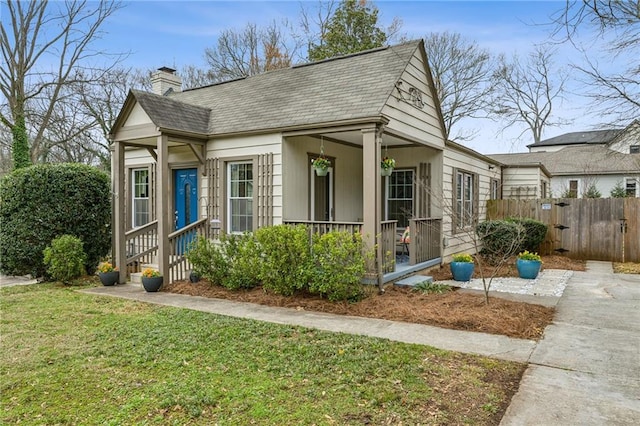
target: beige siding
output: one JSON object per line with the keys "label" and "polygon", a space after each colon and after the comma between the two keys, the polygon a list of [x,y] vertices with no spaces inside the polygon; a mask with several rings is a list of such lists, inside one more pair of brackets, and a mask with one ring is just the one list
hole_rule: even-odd
{"label": "beige siding", "polygon": [[[283,179],[283,197],[285,201],[283,218],[287,220],[309,220],[309,208],[311,169],[309,154],[318,155],[320,151],[320,140],[312,137],[301,136],[286,138],[283,149],[283,160],[287,165]],[[335,159],[334,168],[334,198],[335,220],[351,222],[363,220],[362,209],[363,202],[362,193],[362,149],[350,146],[331,142],[324,140],[324,155]]]}
{"label": "beige siding", "polygon": [[[400,79],[401,84],[402,98],[399,89],[394,89],[381,112],[390,119],[387,129],[395,130],[427,145],[444,148],[444,137],[436,106],[429,87],[425,64],[419,50],[417,50]],[[408,90],[410,86],[419,89],[422,94],[422,100],[425,104],[423,108],[418,108],[410,102]],[[403,96],[408,101],[402,100]]]}
{"label": "beige siding", "polygon": [[443,212],[443,236],[447,242],[443,254],[443,260],[448,261],[453,254],[463,252],[475,253],[474,242],[475,235],[472,228],[460,230],[454,234],[452,221],[454,197],[453,174],[455,169],[463,170],[477,175],[478,181],[477,185],[478,207],[476,214],[479,221],[484,221],[486,217],[486,202],[490,197],[490,184],[492,179],[500,180],[500,169],[497,165],[490,169],[490,163],[452,147],[448,146],[444,151],[443,174],[443,196],[440,200],[440,207]]}
{"label": "beige siding", "polygon": [[549,185],[549,180],[539,167],[519,167],[516,166],[503,169],[503,199],[528,199],[539,198],[541,195],[540,183],[545,180]]}
{"label": "beige siding", "polygon": [[[272,166],[273,174],[272,198],[273,218],[273,224],[282,224],[283,212],[282,204],[283,200],[282,193],[282,137],[280,133],[272,134],[230,138],[225,138],[210,140],[207,145],[206,158],[210,159],[217,158],[222,161],[233,160],[251,160],[260,155],[269,154],[273,156],[273,162]],[[203,185],[203,194],[209,194],[208,179],[202,179]],[[223,169],[222,173],[227,173]]]}
{"label": "beige siding", "polygon": [[136,102],[132,109],[123,126],[124,127],[147,124],[151,123],[151,119],[140,105],[140,104]]}

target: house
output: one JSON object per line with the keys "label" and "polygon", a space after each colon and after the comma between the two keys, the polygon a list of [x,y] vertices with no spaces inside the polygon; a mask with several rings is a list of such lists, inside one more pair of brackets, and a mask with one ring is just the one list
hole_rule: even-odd
{"label": "house", "polygon": [[[127,268],[134,269],[141,263],[153,261],[168,280],[183,279],[189,266],[183,254],[194,234],[239,233],[277,224],[304,224],[321,233],[333,229],[361,232],[369,247],[376,247],[376,274],[379,284],[412,271],[437,264],[467,242],[457,243],[456,234],[472,225],[468,216],[481,210],[480,191],[488,192],[499,175],[499,163],[455,144],[445,143],[443,121],[422,41],[413,41],[184,91],[174,70],[162,68],[152,75],[153,93],[131,90],[111,131],[114,199],[114,253],[124,282]],[[411,240],[408,262],[386,262],[386,254],[396,252],[397,235],[409,225]],[[310,161],[322,156],[332,164],[326,177],[315,174]],[[380,163],[384,156],[395,158],[396,166],[390,176],[381,176]],[[447,207],[463,220],[452,219]],[[454,162],[445,165],[445,157]]]}
{"label": "house", "polygon": [[[489,157],[503,164],[504,198],[584,197],[596,192],[607,198],[614,187],[621,186],[631,197],[640,197],[640,122],[634,121],[624,129],[602,130],[569,133],[529,145],[529,153],[499,154],[489,155]],[[532,176],[533,172],[539,176]]]}

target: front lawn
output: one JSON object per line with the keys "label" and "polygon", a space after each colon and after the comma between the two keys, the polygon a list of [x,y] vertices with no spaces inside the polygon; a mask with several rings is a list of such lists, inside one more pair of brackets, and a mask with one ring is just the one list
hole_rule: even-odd
{"label": "front lawn", "polygon": [[205,313],[85,294],[51,284],[41,284],[0,289],[0,372],[2,376],[0,391],[0,424],[203,424],[273,424],[497,424],[516,389],[525,365],[376,339],[231,318]]}

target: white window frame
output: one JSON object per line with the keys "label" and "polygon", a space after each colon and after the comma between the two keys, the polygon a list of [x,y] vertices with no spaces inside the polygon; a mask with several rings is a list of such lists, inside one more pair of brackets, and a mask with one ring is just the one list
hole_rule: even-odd
{"label": "white window frame", "polygon": [[[228,233],[240,234],[246,231],[250,232],[254,230],[254,222],[255,218],[254,213],[254,195],[255,197],[254,182],[255,178],[254,173],[254,166],[253,161],[235,161],[227,163],[227,227]],[[234,229],[233,224],[234,215],[233,208],[233,200],[244,200],[251,201],[251,206],[250,213],[243,215],[236,214],[236,216],[242,216],[250,218],[248,229]],[[246,179],[242,180],[238,179],[237,181],[232,179],[232,167],[241,165],[251,165],[252,177],[250,181]],[[234,196],[232,190],[234,181],[240,183],[240,182],[251,183],[251,196]]]}
{"label": "white window frame", "polygon": [[[150,191],[149,177],[150,175],[148,168],[136,168],[131,170],[131,198],[132,202],[131,209],[131,217],[132,227],[135,228],[143,226],[151,221]],[[137,174],[141,172],[146,172],[146,197],[140,196],[136,196],[138,193],[137,189],[141,186],[138,182]],[[138,215],[137,207],[140,201],[146,201],[147,210],[146,213],[147,220],[143,223],[139,223],[137,219]]]}
{"label": "white window frame", "polygon": [[456,170],[455,173],[454,201],[455,205],[455,213],[454,217],[455,223],[454,229],[464,229],[474,225],[476,209],[475,191],[476,179],[478,179],[478,175],[474,173],[462,170]]}
{"label": "white window frame", "polygon": [[[411,212],[410,217],[414,217],[415,213],[416,179],[416,170],[409,168],[402,168],[400,169],[394,169],[391,176],[385,177],[386,182],[385,183],[386,188],[385,193],[385,220],[390,220],[389,216],[390,212],[389,203],[391,201],[404,201],[411,200]],[[411,175],[411,197],[409,198],[406,197],[402,198],[394,198],[390,197],[391,192],[391,188],[392,176],[398,173],[405,173],[410,171]],[[407,184],[402,184],[405,186]]]}
{"label": "white window frame", "polygon": [[581,198],[581,180],[579,179],[568,179],[568,186],[567,186],[569,193],[571,190],[571,182],[575,181],[576,183],[576,191],[574,199],[575,198]]}
{"label": "white window frame", "polygon": [[[640,178],[638,177],[625,177],[624,180],[624,185],[625,193],[626,193],[628,197],[640,197],[639,193],[640,189]],[[631,182],[635,188],[634,195],[629,195],[628,190],[628,186]]]}

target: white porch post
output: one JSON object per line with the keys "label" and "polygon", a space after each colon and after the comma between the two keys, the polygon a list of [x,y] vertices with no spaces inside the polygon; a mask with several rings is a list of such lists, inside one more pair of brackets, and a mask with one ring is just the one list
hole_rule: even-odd
{"label": "white porch post", "polygon": [[382,254],[380,245],[376,244],[381,233],[381,180],[380,176],[381,146],[381,141],[379,136],[377,127],[362,129],[363,145],[363,238],[367,248],[375,248],[376,256],[376,260],[375,264],[378,284],[382,290]]}
{"label": "white porch post", "polygon": [[125,240],[126,222],[125,178],[124,155],[124,147],[123,143],[115,140],[112,159],[112,190],[114,194],[112,211],[113,219],[112,221],[113,225],[112,234],[114,238],[113,243],[113,260],[119,271],[119,283],[126,283],[126,244]]}
{"label": "white porch post", "polygon": [[168,154],[168,139],[166,135],[161,135],[157,137],[157,172],[156,179],[156,216],[158,223],[157,227],[158,239],[158,265],[159,271],[164,278],[165,282],[170,282],[169,269],[169,241],[168,237],[170,232],[169,213],[169,177]]}

